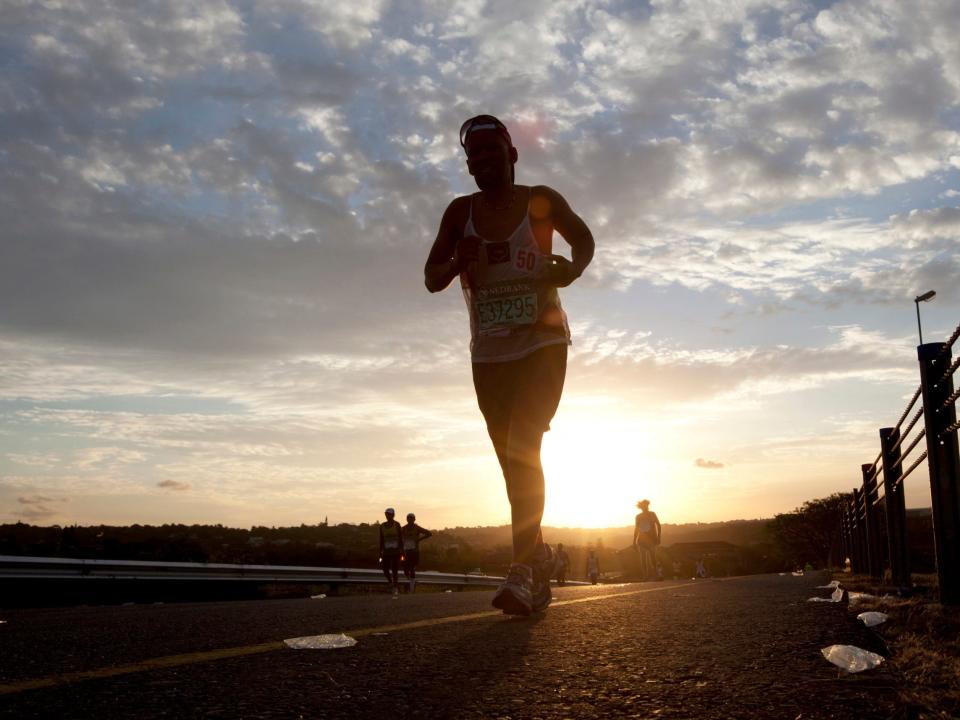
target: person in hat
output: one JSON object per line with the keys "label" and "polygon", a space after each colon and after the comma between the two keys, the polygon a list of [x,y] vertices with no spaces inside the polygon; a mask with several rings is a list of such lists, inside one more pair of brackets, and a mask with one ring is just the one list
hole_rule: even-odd
{"label": "person in hat", "polygon": [[[541,522],[545,499],[545,482],[540,456],[542,438],[558,407],[565,377],[570,331],[558,292],[579,278],[593,258],[594,240],[586,224],[557,191],[544,185],[527,186],[515,183],[515,166],[520,156],[505,125],[493,115],[477,115],[461,125],[460,136],[468,170],[480,192],[456,198],[448,205],[424,268],[425,284],[430,292],[442,291],[458,276],[470,316],[472,373],[476,396],[504,478],[511,511],[514,558],[504,582],[494,595],[493,605],[508,614],[524,615],[546,608],[551,599],[550,581],[555,565],[552,549],[542,541]],[[571,246],[571,260],[553,253],[554,230]]]}
{"label": "person in hat", "polygon": [[394,599],[399,597],[399,585],[398,581],[399,567],[402,551],[403,532],[400,523],[395,520],[395,509],[389,506],[384,512],[386,520],[379,524],[379,547],[381,567],[388,583],[392,585]]}
{"label": "person in hat", "polygon": [[661,526],[656,513],[649,511],[650,501],[645,499],[637,502],[637,507],[640,511],[635,518],[635,529],[633,543],[633,548],[640,553],[641,571],[644,579],[649,579],[656,569],[655,553],[656,547],[660,544],[661,532]]}
{"label": "person in hat", "polygon": [[402,527],[403,546],[402,565],[404,573],[408,583],[408,593],[415,593],[416,577],[416,568],[419,563],[419,542],[433,536],[431,532],[419,526],[416,522],[415,513],[411,512],[406,515],[407,524]]}

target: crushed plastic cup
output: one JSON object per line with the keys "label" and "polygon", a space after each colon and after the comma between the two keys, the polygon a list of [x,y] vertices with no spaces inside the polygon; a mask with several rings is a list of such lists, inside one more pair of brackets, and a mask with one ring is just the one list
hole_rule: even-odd
{"label": "crushed plastic cup", "polygon": [[357,644],[357,640],[345,634],[341,633],[298,637],[284,640],[285,645],[293,649],[316,649],[320,650],[346,648],[351,647]]}
{"label": "crushed plastic cup", "polygon": [[848,597],[851,605],[855,604],[863,600],[876,599],[876,596],[868,593],[854,592],[850,592]]}
{"label": "crushed plastic cup", "polygon": [[324,599],[327,597],[326,594],[321,593],[321,594],[314,595],[310,596],[312,600],[313,599]]}
{"label": "crushed plastic cup", "polygon": [[856,673],[875,668],[883,662],[884,658],[877,654],[852,645],[832,645],[821,650],[822,655],[830,662],[840,668],[850,673]]}
{"label": "crushed plastic cup", "polygon": [[867,627],[874,627],[887,621],[889,617],[886,613],[871,611],[869,612],[864,612],[857,615],[857,619],[861,621]]}
{"label": "crushed plastic cup", "polygon": [[842,601],[844,590],[838,586],[829,598],[815,597],[808,598],[808,602],[820,602],[837,603]]}
{"label": "crushed plastic cup", "polygon": [[804,575],[804,571],[802,570],[798,570],[800,571],[793,571],[791,575],[799,577]]}
{"label": "crushed plastic cup", "polygon": [[817,585],[817,589],[836,589],[839,585],[839,580],[833,580],[829,583],[824,585],[818,586]]}

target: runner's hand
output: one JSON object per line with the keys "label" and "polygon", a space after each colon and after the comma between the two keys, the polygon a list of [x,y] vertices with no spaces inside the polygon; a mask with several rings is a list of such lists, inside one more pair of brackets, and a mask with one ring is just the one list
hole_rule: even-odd
{"label": "runner's hand", "polygon": [[546,264],[541,277],[551,286],[560,288],[569,286],[573,281],[579,277],[572,262],[560,255],[551,254],[546,256],[547,264]]}
{"label": "runner's hand", "polygon": [[458,272],[462,272],[466,270],[470,263],[479,261],[479,250],[482,239],[476,236],[472,235],[463,237],[457,244],[455,249],[453,258],[455,267]]}

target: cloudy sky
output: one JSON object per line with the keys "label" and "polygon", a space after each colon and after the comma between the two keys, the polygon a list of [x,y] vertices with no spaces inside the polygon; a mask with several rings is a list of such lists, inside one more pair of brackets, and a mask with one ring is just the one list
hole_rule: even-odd
{"label": "cloudy sky", "polygon": [[[953,0],[822,2],[547,0],[351,0],[158,0],[147,5],[109,0],[0,1],[0,522],[69,523],[219,522],[238,526],[375,520],[388,503],[430,527],[508,522],[503,483],[475,404],[470,377],[466,310],[458,289],[431,296],[422,285],[422,265],[449,200],[473,189],[456,137],[462,120],[489,111],[509,124],[519,151],[518,183],[552,185],[584,217],[597,241],[596,259],[580,282],[562,293],[575,335],[565,395],[544,447],[550,525],[593,526],[631,523],[634,501],[648,496],[663,520],[678,522],[767,516],[858,483],[860,463],[877,457],[879,427],[893,424],[917,384],[915,294],[933,288],[938,298],[923,306],[925,338],[944,339],[960,320],[960,5]],[[908,505],[929,504],[925,473],[908,481]]]}

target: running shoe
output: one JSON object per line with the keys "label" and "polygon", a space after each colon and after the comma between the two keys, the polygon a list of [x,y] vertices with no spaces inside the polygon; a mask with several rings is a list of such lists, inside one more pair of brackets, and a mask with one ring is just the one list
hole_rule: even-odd
{"label": "running shoe", "polygon": [[556,563],[556,557],[549,545],[544,543],[536,550],[533,562],[532,607],[532,612],[541,612],[549,606],[552,600],[551,579],[555,573]]}
{"label": "running shoe", "polygon": [[497,590],[492,601],[493,606],[502,610],[504,614],[517,615],[529,615],[532,611],[532,568],[528,565],[513,563],[504,582]]}

